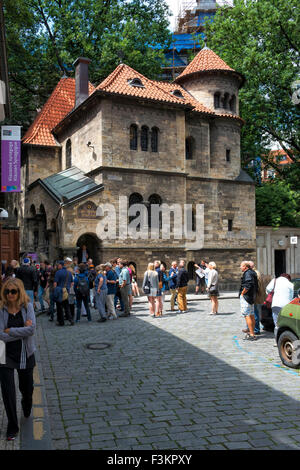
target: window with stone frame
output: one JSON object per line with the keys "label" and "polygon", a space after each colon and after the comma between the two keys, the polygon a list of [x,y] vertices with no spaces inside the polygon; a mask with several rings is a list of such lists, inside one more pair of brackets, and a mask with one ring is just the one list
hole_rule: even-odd
{"label": "window with stone frame", "polygon": [[146,126],[142,126],[141,131],[141,150],[144,151],[148,151],[149,135],[149,128]]}
{"label": "window with stone frame", "polygon": [[[152,211],[154,211],[153,205],[157,205],[161,206],[162,202],[162,198],[157,194],[153,194],[149,196],[148,201],[148,227],[151,228],[152,226],[152,219],[151,214],[152,216]],[[159,215],[159,221],[158,219],[159,229],[163,228],[162,227],[162,214],[160,210]]]}
{"label": "window with stone frame", "polygon": [[229,101],[229,109],[233,112],[235,113],[236,111],[236,96],[234,95],[232,95]]}
{"label": "window with stone frame", "polygon": [[224,109],[228,109],[229,105],[229,97],[230,97],[229,93],[225,93],[222,99],[222,106]]}
{"label": "window with stone frame", "polygon": [[226,162],[230,162],[231,160],[231,151],[230,149],[226,149]]}
{"label": "window with stone frame", "polygon": [[216,109],[221,107],[220,104],[220,100],[221,96],[220,92],[215,92],[214,97],[214,108]]}
{"label": "window with stone frame", "polygon": [[137,150],[138,146],[138,127],[136,124],[132,124],[130,127],[130,150]]}
{"label": "window with stone frame", "polygon": [[190,136],[186,138],[185,148],[185,152],[186,160],[192,160],[194,155],[195,147],[195,143],[194,138]]}
{"label": "window with stone frame", "polygon": [[68,139],[66,143],[66,169],[71,168],[72,164],[72,146],[71,139]]}
{"label": "window with stone frame", "polygon": [[159,131],[157,127],[153,127],[151,130],[151,151],[154,152],[158,152],[158,135]]}
{"label": "window with stone frame", "polygon": [[[129,208],[135,204],[142,204],[143,202],[143,197],[141,194],[137,193],[132,193],[129,197]],[[135,216],[129,216],[128,219],[128,223],[129,223],[137,217]]]}

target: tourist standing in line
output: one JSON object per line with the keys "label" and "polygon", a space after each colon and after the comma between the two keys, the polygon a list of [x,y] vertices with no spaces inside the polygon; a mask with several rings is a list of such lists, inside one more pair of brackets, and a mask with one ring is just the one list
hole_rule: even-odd
{"label": "tourist standing in line", "polygon": [[101,317],[96,321],[100,322],[104,322],[107,320],[106,311],[106,300],[107,292],[106,271],[105,266],[106,265],[102,264],[96,267],[97,275],[95,281],[95,296],[96,306]]}
{"label": "tourist standing in line", "polygon": [[187,306],[187,293],[189,277],[188,278],[188,273],[185,268],[185,262],[184,260],[180,260],[178,267],[177,282],[177,286],[176,284],[178,295],[177,299],[178,303],[178,306],[180,313],[185,313],[188,311]]}
{"label": "tourist standing in line", "polygon": [[257,339],[254,333],[255,323],[254,308],[254,304],[257,292],[257,279],[255,273],[251,269],[251,267],[248,261],[242,261],[240,268],[243,274],[241,280],[241,284],[239,293],[240,299],[240,303],[241,313],[244,317],[246,321],[247,327],[244,331],[246,334],[244,340],[248,340],[252,341]]}
{"label": "tourist standing in line", "polygon": [[272,310],[272,315],[274,324],[276,327],[278,316],[282,308],[293,300],[294,292],[294,285],[290,282],[291,278],[289,274],[283,273],[277,279],[272,279],[266,288],[266,293],[269,294],[274,288],[274,293],[271,306]]}
{"label": "tourist standing in line", "polygon": [[[158,274],[154,267],[154,263],[149,263],[147,269],[147,270],[144,274],[144,276],[142,288],[143,290],[146,294],[148,298],[148,302],[149,312],[151,316],[155,317],[155,301],[158,289]],[[146,287],[147,285],[147,289],[146,291]]]}
{"label": "tourist standing in line", "polygon": [[[73,280],[72,274],[68,271],[64,265],[64,260],[58,262],[58,269],[55,274],[53,286],[55,291],[56,287],[59,287],[61,289],[66,289],[68,294]],[[64,326],[64,317],[69,321],[70,325],[74,325],[74,322],[71,316],[71,313],[69,305],[68,298],[61,301],[56,301],[57,313],[57,326]]]}
{"label": "tourist standing in line", "polygon": [[38,274],[36,268],[30,265],[30,259],[24,257],[23,262],[21,267],[17,269],[16,273],[16,277],[22,281],[24,285],[25,290],[30,299],[31,303],[34,304],[34,298],[37,294],[38,286]]}
{"label": "tourist standing in line", "polygon": [[0,364],[0,378],[3,401],[7,416],[8,424],[7,426],[6,437],[8,441],[13,441],[19,431],[16,401],[16,393],[14,375],[14,370],[17,370],[19,382],[19,387],[22,397],[21,401],[24,417],[27,418],[31,415],[33,390],[34,389],[33,372],[35,364],[35,358],[34,353],[36,349],[34,339],[36,322],[33,305],[25,291],[24,286],[21,280],[16,278],[8,280],[1,288],[0,303],[0,339],[6,344],[5,363]]}
{"label": "tourist standing in line", "polygon": [[74,292],[75,290],[77,309],[76,322],[80,322],[82,302],[84,305],[87,316],[87,320],[91,322],[91,315],[89,305],[89,297],[90,289],[88,275],[87,265],[84,263],[79,263],[79,273],[75,275],[74,282]]}
{"label": "tourist standing in line", "polygon": [[127,261],[123,260],[120,260],[119,265],[121,269],[120,275],[119,278],[119,283],[121,295],[121,298],[123,302],[124,308],[124,313],[122,313],[118,316],[125,317],[126,317],[130,315],[130,307],[129,303],[130,285],[131,283],[130,278],[130,274],[128,269],[127,268]]}
{"label": "tourist standing in line", "polygon": [[170,268],[169,273],[170,282],[169,285],[171,295],[170,302],[171,311],[175,311],[175,301],[177,294],[176,286],[177,284],[177,274],[178,272],[177,261],[173,261]]}
{"label": "tourist standing in line", "polygon": [[116,285],[118,281],[118,279],[117,274],[113,271],[112,266],[113,265],[109,262],[105,264],[106,273],[107,291],[106,301],[107,315],[108,319],[112,317],[112,318],[116,319],[118,318],[115,310],[114,301],[115,296],[116,292]]}
{"label": "tourist standing in line", "polygon": [[216,315],[218,312],[218,300],[219,290],[218,286],[219,278],[218,273],[216,269],[216,264],[215,262],[211,262],[207,264],[210,271],[209,271],[207,288],[206,289],[210,298],[211,302],[211,305],[212,309],[210,315]]}

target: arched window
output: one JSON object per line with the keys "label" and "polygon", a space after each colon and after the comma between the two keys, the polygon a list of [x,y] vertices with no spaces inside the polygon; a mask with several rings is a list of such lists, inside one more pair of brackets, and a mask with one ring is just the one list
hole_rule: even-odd
{"label": "arched window", "polygon": [[229,94],[227,93],[225,93],[223,98],[222,99],[222,106],[224,109],[228,109],[229,105]]}
{"label": "arched window", "polygon": [[35,217],[36,215],[36,210],[34,204],[32,204],[30,208],[30,213],[31,217]]}
{"label": "arched window", "polygon": [[148,206],[148,226],[149,228],[153,226],[153,222],[154,224],[154,228],[158,228],[161,229],[162,227],[162,215],[160,210],[159,212],[158,221],[155,216],[157,209],[156,207],[151,207],[154,205],[159,205],[159,207],[162,203],[162,198],[157,194],[153,194],[149,196],[148,201],[149,205]]}
{"label": "arched window", "polygon": [[130,150],[137,150],[138,140],[138,129],[137,125],[133,124],[130,127]]}
{"label": "arched window", "polygon": [[216,108],[220,108],[220,92],[216,92],[214,95],[214,107]]}
{"label": "arched window", "polygon": [[193,159],[194,149],[194,139],[192,137],[188,137],[187,139],[186,137],[186,149],[185,147],[186,153],[186,160],[191,160]]}
{"label": "arched window", "polygon": [[154,127],[153,127],[151,131],[151,151],[154,152],[158,152],[158,128]]}
{"label": "arched window", "polygon": [[234,95],[233,94],[229,102],[229,107],[232,112],[236,112],[236,96]]}
{"label": "arched window", "polygon": [[[132,193],[129,197],[129,207],[130,207],[135,204],[142,204],[143,202],[143,198],[141,194],[137,193]],[[128,224],[129,223],[137,217],[135,216],[129,216],[128,220]]]}
{"label": "arched window", "polygon": [[72,164],[72,148],[71,139],[68,139],[66,143],[66,168],[71,168]]}
{"label": "arched window", "polygon": [[148,151],[148,146],[149,134],[149,130],[147,126],[142,126],[141,131],[141,150],[144,151]]}

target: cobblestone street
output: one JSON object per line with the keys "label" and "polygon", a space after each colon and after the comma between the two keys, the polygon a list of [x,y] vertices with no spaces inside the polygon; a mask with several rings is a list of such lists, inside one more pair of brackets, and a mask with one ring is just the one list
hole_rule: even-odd
{"label": "cobblestone street", "polygon": [[[263,332],[256,342],[243,342],[244,319],[239,314],[239,300],[234,299],[220,299],[219,315],[210,316],[209,300],[189,301],[189,313],[167,312],[162,318],[154,319],[148,315],[147,304],[135,300],[132,316],[99,324],[97,312],[93,312],[93,321],[89,324],[84,317],[79,324],[57,328],[45,315],[38,317],[38,331],[37,336],[42,380],[49,414],[51,449],[117,449],[121,450],[162,449],[291,449],[300,450],[300,377],[299,372],[282,367],[272,333]],[[107,349],[99,350],[87,349],[87,344],[110,343]]]}

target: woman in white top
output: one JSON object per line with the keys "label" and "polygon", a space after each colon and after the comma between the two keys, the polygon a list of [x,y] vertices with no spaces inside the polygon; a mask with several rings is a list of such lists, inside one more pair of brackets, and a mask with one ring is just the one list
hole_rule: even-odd
{"label": "woman in white top", "polygon": [[218,288],[218,273],[216,270],[216,265],[213,261],[208,264],[209,269],[207,289],[206,289],[210,298],[212,306],[212,310],[210,314],[215,316],[218,312],[218,297],[219,293]]}
{"label": "woman in white top", "polygon": [[155,301],[158,290],[158,274],[156,270],[154,268],[154,263],[149,263],[148,266],[147,270],[144,275],[144,278],[142,287],[143,291],[146,285],[150,286],[150,290],[147,294],[148,298],[148,302],[150,315],[155,316]]}
{"label": "woman in white top", "polygon": [[274,294],[272,300],[272,313],[274,324],[276,325],[279,314],[282,308],[293,300],[294,287],[292,283],[290,282],[291,278],[289,274],[283,273],[278,278],[270,280],[272,281],[267,285],[266,289],[266,293],[269,294],[273,290],[275,286]]}

